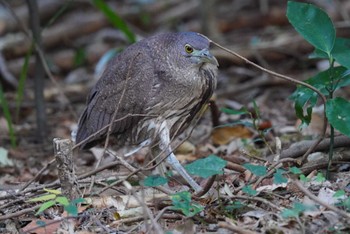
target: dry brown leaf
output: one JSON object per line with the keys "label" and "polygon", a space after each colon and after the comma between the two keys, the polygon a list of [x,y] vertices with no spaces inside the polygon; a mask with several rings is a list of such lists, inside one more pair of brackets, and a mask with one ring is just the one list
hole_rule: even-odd
{"label": "dry brown leaf", "polygon": [[[34,219],[26,226],[22,229],[22,232],[27,233],[45,234],[52,233],[56,233],[56,232],[60,225],[60,222],[53,222],[53,220],[46,219],[42,217],[39,218],[41,219]],[[43,222],[50,225],[43,226],[45,227],[40,227],[37,223],[38,221]],[[35,229],[35,231],[32,231],[30,232],[28,231],[32,230]]]}
{"label": "dry brown leaf", "polygon": [[252,133],[249,129],[243,126],[238,125],[236,126],[230,126],[218,128],[215,128],[212,133],[212,140],[214,144],[219,145],[223,145],[227,144],[234,139],[239,138],[251,138],[253,134]]}

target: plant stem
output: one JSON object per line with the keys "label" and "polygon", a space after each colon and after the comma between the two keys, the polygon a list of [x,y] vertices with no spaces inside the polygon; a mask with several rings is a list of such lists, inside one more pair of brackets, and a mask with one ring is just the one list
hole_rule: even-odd
{"label": "plant stem", "polygon": [[[328,167],[327,165],[326,179],[330,179],[330,169],[334,152],[334,127],[327,121],[329,123],[330,127],[330,139],[329,150]],[[334,60],[331,56],[329,59],[330,67],[330,71],[331,87],[330,87],[328,100],[329,100],[333,99],[333,95],[336,88],[334,83],[334,79],[333,75],[334,71]],[[323,110],[326,111],[326,110],[327,109]]]}
{"label": "plant stem", "polygon": [[328,164],[327,168],[326,179],[329,179],[330,177],[330,169],[332,162],[333,155],[334,151],[334,128],[331,124],[330,126],[330,136],[329,153]]}

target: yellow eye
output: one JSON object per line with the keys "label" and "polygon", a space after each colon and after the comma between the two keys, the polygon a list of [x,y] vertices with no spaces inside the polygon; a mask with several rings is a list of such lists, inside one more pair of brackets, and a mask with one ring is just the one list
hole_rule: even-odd
{"label": "yellow eye", "polygon": [[185,52],[189,54],[191,54],[194,50],[190,45],[186,44],[185,47]]}

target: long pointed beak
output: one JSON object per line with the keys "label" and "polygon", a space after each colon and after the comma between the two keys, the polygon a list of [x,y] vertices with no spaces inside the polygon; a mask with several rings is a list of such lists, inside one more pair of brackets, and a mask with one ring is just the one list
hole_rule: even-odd
{"label": "long pointed beak", "polygon": [[198,56],[200,59],[200,61],[213,64],[214,65],[219,66],[219,64],[216,58],[210,53],[208,49],[202,49],[204,50],[197,51],[196,56]]}

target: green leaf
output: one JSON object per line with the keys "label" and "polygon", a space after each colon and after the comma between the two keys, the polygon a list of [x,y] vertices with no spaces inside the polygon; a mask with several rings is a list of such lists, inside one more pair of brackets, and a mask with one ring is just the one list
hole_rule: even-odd
{"label": "green leaf", "polygon": [[63,193],[59,190],[48,189],[44,188],[43,190],[49,193],[50,193],[54,194],[59,195]]}
{"label": "green leaf", "polygon": [[[332,51],[331,54],[336,61],[340,64],[348,69],[350,69],[350,59],[349,61],[348,56],[350,53],[350,39],[346,38],[337,38],[336,37],[334,46]],[[329,59],[328,54],[316,48],[313,52],[314,53],[310,54],[309,58],[314,58]]]}
{"label": "green leaf", "polygon": [[292,1],[288,1],[287,12],[287,17],[290,22],[296,30],[299,33],[311,44],[315,47],[325,52],[330,55],[334,45],[335,39],[335,29],[331,20],[325,11],[311,4],[296,2]]}
{"label": "green leaf", "polygon": [[241,110],[237,110],[226,108],[221,108],[220,111],[227,114],[232,115],[240,115],[249,113],[247,109],[243,107],[244,108],[239,109]]}
{"label": "green leaf", "polygon": [[249,186],[245,186],[242,188],[242,192],[243,192],[251,196],[254,196],[258,194],[259,193],[250,186],[252,185],[247,185]]}
{"label": "green leaf", "polygon": [[49,200],[51,201],[48,201],[42,204],[39,209],[36,213],[35,215],[37,215],[49,208],[55,205],[57,203],[53,200]]}
{"label": "green leaf", "polygon": [[274,184],[278,184],[287,183],[288,181],[288,179],[284,176],[283,175],[286,171],[281,169],[277,169],[273,176],[273,182]]}
{"label": "green leaf", "polygon": [[329,57],[328,54],[316,48],[315,49],[308,57],[310,59],[327,59],[328,61]]}
{"label": "green leaf", "polygon": [[350,137],[350,102],[342,98],[338,97],[336,98],[327,100],[326,105],[326,114],[327,118],[332,126],[339,131],[345,135],[349,137]]}
{"label": "green leaf", "polygon": [[331,54],[332,54],[333,58],[340,64],[350,69],[350,61],[349,57],[350,51],[350,39],[346,38],[336,38],[335,41],[334,47]]}
{"label": "green leaf", "polygon": [[71,204],[86,203],[86,200],[83,198],[77,198],[75,199],[70,202]]}
{"label": "green leaf", "polygon": [[293,218],[291,217],[297,218],[299,216],[299,212],[295,210],[291,209],[284,209],[281,214],[282,217],[285,218]]}
{"label": "green leaf", "polygon": [[104,0],[93,0],[93,4],[104,13],[104,14],[107,18],[112,24],[123,32],[131,43],[133,43],[136,41],[136,37],[135,35],[129,28],[122,18],[118,15],[108,6]]}
{"label": "green leaf", "polygon": [[203,210],[203,207],[197,204],[195,204],[191,203],[191,195],[189,192],[185,191],[183,192],[179,192],[173,195],[171,195],[171,199],[173,204],[172,208],[175,210],[179,210],[185,215],[188,217],[191,217]]}
{"label": "green leaf", "polygon": [[345,194],[346,194],[344,190],[340,190],[336,191],[333,195],[334,198],[339,198],[343,196],[345,196]]}
{"label": "green leaf", "polygon": [[304,175],[305,174],[300,174],[299,177],[300,181],[304,182],[308,182],[311,180]]}
{"label": "green leaf", "polygon": [[292,209],[284,209],[281,214],[283,218],[290,218],[294,217],[295,218],[299,217],[300,214],[306,210],[312,208],[311,206],[307,206],[301,203],[297,202],[295,202]]}
{"label": "green leaf", "polygon": [[219,174],[223,174],[223,169],[226,165],[227,163],[228,162],[220,158],[215,155],[209,155],[208,157],[201,159],[195,161],[185,166],[186,170],[191,174],[199,176],[203,178],[207,178],[211,176]]}
{"label": "green leaf", "polygon": [[77,216],[78,214],[78,209],[76,205],[69,203],[71,204],[69,204],[65,206],[64,207],[65,211],[72,216]]}
{"label": "green leaf", "polygon": [[66,198],[68,197],[60,196],[56,198],[55,201],[60,204],[64,206],[70,205],[69,204],[69,200]]}
{"label": "green leaf", "polygon": [[74,65],[75,67],[79,67],[79,66],[83,65],[86,59],[86,53],[84,49],[82,48],[78,48],[75,52],[74,61]]}
{"label": "green leaf", "polygon": [[350,209],[350,197],[347,198],[336,205],[339,206],[343,206],[348,212]]}
{"label": "green leaf", "polygon": [[46,226],[46,222],[45,222],[41,220],[37,220],[36,223],[39,227],[45,227]]}
{"label": "green leaf", "polygon": [[243,163],[243,167],[252,172],[254,175],[259,176],[263,176],[267,174],[267,168],[264,166],[258,165],[254,165],[249,163],[245,163],[244,165]]}
{"label": "green leaf", "polygon": [[30,199],[28,200],[31,202],[37,202],[44,201],[53,200],[57,197],[56,196],[55,194],[49,194],[45,195],[38,197]]}
{"label": "green leaf", "polygon": [[168,182],[167,178],[157,175],[153,175],[146,177],[142,182],[144,186],[152,187],[159,186],[166,184]]}
{"label": "green leaf", "polygon": [[319,172],[316,177],[315,181],[321,183],[325,181],[326,180],[322,173]]}
{"label": "green leaf", "polygon": [[234,210],[240,209],[246,206],[246,205],[239,201],[234,201],[233,203],[229,204],[224,207],[226,211],[231,212]]}
{"label": "green leaf", "polygon": [[290,168],[289,167],[289,171],[294,174],[299,175],[297,174],[302,174],[302,171],[298,168],[294,166]]}

